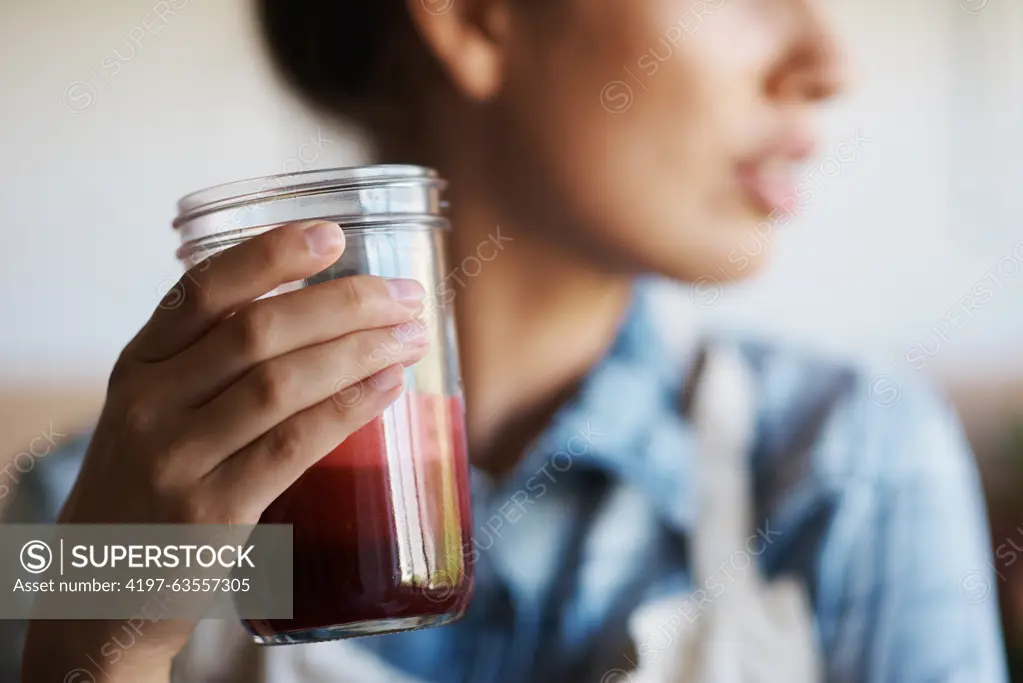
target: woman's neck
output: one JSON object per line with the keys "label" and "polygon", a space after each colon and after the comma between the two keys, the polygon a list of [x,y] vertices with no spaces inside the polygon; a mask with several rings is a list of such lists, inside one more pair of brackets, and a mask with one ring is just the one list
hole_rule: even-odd
{"label": "woman's neck", "polygon": [[521,458],[527,446],[549,422],[553,413],[612,344],[629,300],[631,278],[602,273],[515,226],[500,222],[501,217],[464,197],[455,197],[449,254],[451,274],[445,288],[454,292],[466,398],[470,452],[475,465],[494,473],[508,472]]}
{"label": "woman's neck", "polygon": [[630,299],[632,276],[603,272],[554,240],[543,239],[541,225],[517,225],[499,207],[494,189],[508,180],[495,170],[491,134],[480,117],[440,95],[416,108],[422,127],[435,133],[425,139],[414,134],[405,144],[398,135],[393,145],[380,147],[383,161],[418,163],[436,168],[451,184],[447,194],[453,226],[448,243],[449,271],[442,293],[445,300],[454,292],[466,403],[469,450],[473,465],[497,475],[507,473],[520,461],[529,445],[549,423],[553,414],[612,345]]}

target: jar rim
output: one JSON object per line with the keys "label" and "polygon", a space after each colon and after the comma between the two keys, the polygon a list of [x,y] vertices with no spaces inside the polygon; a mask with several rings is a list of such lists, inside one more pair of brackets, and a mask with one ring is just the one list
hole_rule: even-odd
{"label": "jar rim", "polygon": [[[351,236],[370,233],[436,230],[446,230],[450,228],[448,219],[438,216],[422,215],[424,216],[396,216],[368,218],[345,225],[345,236]],[[195,253],[214,253],[272,229],[276,226],[264,225],[238,229],[234,231],[215,234],[186,242],[178,248],[175,255],[179,261],[186,261]]]}
{"label": "jar rim", "polygon": [[429,185],[443,185],[436,170],[426,167],[403,164],[382,164],[376,165],[320,169],[258,177],[224,183],[190,193],[181,198],[178,203],[178,215],[172,224],[176,230],[198,217],[210,212],[283,196],[337,190],[356,189],[367,186],[377,186],[395,183],[411,183]]}

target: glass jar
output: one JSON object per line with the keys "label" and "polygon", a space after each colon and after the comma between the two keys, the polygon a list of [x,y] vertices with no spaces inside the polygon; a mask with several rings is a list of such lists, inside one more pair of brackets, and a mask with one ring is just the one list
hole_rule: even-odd
{"label": "glass jar", "polygon": [[[464,418],[451,292],[442,292],[446,274],[444,243],[449,224],[442,214],[443,181],[431,170],[410,166],[375,166],[315,171],[241,181],[197,192],[181,199],[175,224],[183,243],[177,254],[186,267],[195,266],[240,242],[289,222],[323,218],[339,223],[346,236],[346,250],[335,264],[313,277],[277,289],[272,295],[358,274],[417,279],[427,290],[423,313],[416,323],[425,326],[431,344],[429,354],[406,371],[406,390],[396,402],[317,463],[266,510],[260,522],[294,525],[294,612],[291,620],[246,621],[246,626],[259,644],[305,643],[447,624],[464,614],[472,593],[471,522]],[[343,405],[361,398],[346,389],[333,398]]]}

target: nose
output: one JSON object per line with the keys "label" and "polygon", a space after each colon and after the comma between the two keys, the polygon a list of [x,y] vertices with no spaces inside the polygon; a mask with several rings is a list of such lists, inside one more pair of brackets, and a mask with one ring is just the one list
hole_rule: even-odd
{"label": "nose", "polygon": [[790,36],[782,57],[767,82],[768,94],[773,98],[809,102],[820,102],[833,98],[849,87],[851,79],[849,55],[841,44],[819,6],[819,0],[793,0],[791,4],[793,9]]}

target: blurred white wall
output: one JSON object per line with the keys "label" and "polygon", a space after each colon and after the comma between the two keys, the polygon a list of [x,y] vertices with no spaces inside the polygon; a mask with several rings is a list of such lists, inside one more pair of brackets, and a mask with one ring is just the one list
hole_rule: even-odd
{"label": "blurred white wall", "polygon": [[100,4],[66,0],[3,1],[0,5],[0,155],[5,165],[0,191],[0,221],[4,237],[0,265],[0,381],[45,377],[60,381],[105,377],[120,348],[139,328],[180,270],[173,255],[178,242],[170,227],[177,198],[192,190],[241,178],[356,162],[354,144],[308,116],[273,82],[259,48],[247,0],[106,0]]}
{"label": "blurred white wall", "polygon": [[[0,10],[0,152],[4,165],[0,194],[0,331],[0,381],[103,379],[120,348],[144,320],[178,269],[173,257],[176,238],[169,227],[177,197],[189,191],[232,179],[358,162],[358,147],[302,112],[270,78],[256,41],[247,0],[109,0],[100,4],[61,0],[3,1]],[[979,361],[1023,371],[1023,273],[1023,208],[1023,2],[1017,0],[829,0],[858,62],[859,89],[830,112],[822,161],[807,171],[806,183],[815,190],[802,218],[770,238],[778,249],[774,268],[752,286],[684,294],[679,319],[698,313],[718,322],[753,326],[842,352],[894,358],[907,367],[916,344],[927,347],[925,370],[976,368]],[[991,295],[961,303],[996,268]]]}

